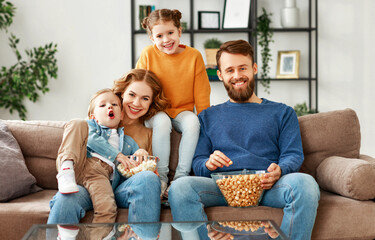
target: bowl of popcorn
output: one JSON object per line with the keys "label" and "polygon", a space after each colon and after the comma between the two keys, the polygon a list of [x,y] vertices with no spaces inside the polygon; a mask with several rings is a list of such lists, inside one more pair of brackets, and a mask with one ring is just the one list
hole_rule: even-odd
{"label": "bowl of popcorn", "polygon": [[[214,222],[210,225],[214,230],[225,233],[229,233],[235,235],[266,235],[268,234],[264,231],[264,227],[268,224],[267,223],[266,221],[251,220],[252,221],[224,221]],[[263,238],[261,239],[265,239],[267,238]]]}
{"label": "bowl of popcorn", "polygon": [[232,171],[228,172],[212,173],[211,176],[219,188],[225,199],[228,205],[234,207],[251,207],[258,206],[262,198],[264,192],[261,186],[261,180],[266,172],[262,170],[247,170],[245,169],[241,171]]}
{"label": "bowl of popcorn", "polygon": [[138,173],[142,171],[152,171],[156,173],[157,173],[157,163],[159,160],[159,158],[155,156],[139,157],[131,155],[132,156],[127,156],[129,159],[137,161],[139,165],[130,169],[125,169],[123,164],[121,163],[118,164],[117,168],[120,174],[122,174],[125,178],[129,178],[137,173]]}

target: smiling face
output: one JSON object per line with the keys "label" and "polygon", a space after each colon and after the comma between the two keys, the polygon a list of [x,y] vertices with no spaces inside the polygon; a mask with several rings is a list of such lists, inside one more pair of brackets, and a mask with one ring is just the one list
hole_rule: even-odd
{"label": "smiling face", "polygon": [[174,24],[173,21],[168,21],[164,22],[161,22],[157,24],[152,27],[152,31],[150,37],[151,40],[156,46],[159,50],[167,54],[175,54],[179,53],[183,51],[183,50],[184,49],[179,47],[181,34],[181,28],[177,28]]}
{"label": "smiling face", "polygon": [[140,117],[144,116],[148,111],[151,104],[153,100],[153,92],[150,86],[144,81],[135,81],[130,83],[124,92],[122,96],[123,100],[123,111],[125,112],[124,121],[125,123],[129,123],[133,121],[138,121]]}
{"label": "smiling face", "polygon": [[119,124],[122,119],[121,104],[120,99],[112,92],[105,92],[96,97],[96,98],[93,103],[94,105],[93,111],[90,115],[90,119],[95,119],[98,123],[99,124],[107,127],[113,129],[117,128]]}
{"label": "smiling face", "polygon": [[257,64],[253,62],[250,56],[246,56],[241,54],[234,54],[226,52],[223,52],[220,58],[220,70],[217,71],[217,74],[220,80],[223,81],[225,87],[232,102],[251,102],[256,100],[257,98],[254,93],[254,89],[255,83],[254,76],[257,72]]}

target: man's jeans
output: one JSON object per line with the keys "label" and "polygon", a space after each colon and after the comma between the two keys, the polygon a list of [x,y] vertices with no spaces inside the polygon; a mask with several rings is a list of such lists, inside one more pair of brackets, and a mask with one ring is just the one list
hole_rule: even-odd
{"label": "man's jeans", "polygon": [[[133,176],[122,183],[115,189],[115,199],[118,208],[129,208],[128,217],[128,222],[158,222],[160,219],[160,182],[158,176],[154,173],[150,171],[143,171]],[[83,186],[79,186],[79,193],[65,194],[57,193],[50,202],[50,207],[51,209],[47,224],[77,224],[85,215],[86,211],[92,210],[93,206],[88,192]]]}
{"label": "man's jeans", "polygon": [[[311,235],[315,220],[320,194],[318,185],[312,176],[301,173],[291,173],[280,178],[270,190],[266,190],[261,201],[260,205],[284,209],[284,214],[281,226],[281,230],[291,239],[295,240],[302,239],[311,239]],[[219,206],[227,206],[225,200],[216,184],[211,178],[199,177],[183,177],[173,182],[169,194],[169,200],[174,221],[207,221],[207,216],[204,211],[204,207]]]}

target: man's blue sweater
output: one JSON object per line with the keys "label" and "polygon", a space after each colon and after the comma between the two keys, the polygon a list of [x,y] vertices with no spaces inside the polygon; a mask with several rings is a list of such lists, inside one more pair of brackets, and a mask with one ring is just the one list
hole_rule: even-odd
{"label": "man's blue sweater", "polygon": [[[257,170],[266,170],[272,162],[279,165],[283,175],[293,172],[297,172],[300,168],[304,159],[298,119],[294,110],[285,104],[273,102],[266,99],[262,99],[262,103],[234,103],[229,101],[209,108],[201,112],[198,117],[201,125],[200,135],[192,165],[195,175],[210,177],[211,172],[222,172],[246,169]],[[232,160],[233,164],[228,167],[219,168],[214,171],[208,170],[205,164],[209,157],[215,150],[219,150]]]}

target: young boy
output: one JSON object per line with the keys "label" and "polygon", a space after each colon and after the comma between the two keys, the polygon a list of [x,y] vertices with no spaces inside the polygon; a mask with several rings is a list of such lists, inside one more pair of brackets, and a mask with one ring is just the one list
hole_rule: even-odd
{"label": "young boy", "polygon": [[[59,191],[63,194],[68,194],[78,192],[78,188],[77,183],[84,186],[88,190],[93,204],[94,212],[94,216],[93,223],[115,222],[117,213],[117,209],[112,186],[117,186],[120,180],[120,176],[115,167],[115,160],[124,164],[125,168],[136,167],[137,163],[124,155],[129,155],[146,156],[147,152],[142,149],[138,149],[138,146],[131,137],[124,135],[123,128],[117,128],[122,118],[121,100],[113,93],[111,89],[104,89],[97,92],[91,99],[88,114],[90,120],[87,121],[88,128],[87,147],[87,156],[82,154],[74,160],[62,157],[66,143],[63,143],[59,150],[58,163],[62,162],[57,178]],[[75,144],[86,148],[85,141]],[[76,174],[73,169],[74,162],[74,168],[77,172]],[[79,127],[77,124],[73,126]]]}

